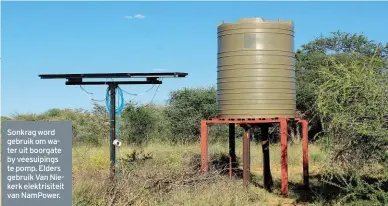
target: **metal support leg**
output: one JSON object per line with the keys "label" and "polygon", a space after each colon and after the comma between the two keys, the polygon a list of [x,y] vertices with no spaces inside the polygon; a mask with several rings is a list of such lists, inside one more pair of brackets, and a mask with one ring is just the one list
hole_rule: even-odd
{"label": "metal support leg", "polygon": [[116,91],[117,85],[114,84],[110,85],[109,84],[110,96],[110,158],[111,164],[110,177],[114,179],[115,173],[116,154],[115,145],[113,145],[113,142],[116,138],[116,130],[115,111],[116,113],[115,103]]}
{"label": "metal support leg", "polygon": [[233,175],[233,171],[237,166],[236,156],[235,149],[235,124],[233,123],[229,123],[229,173],[230,179]]}
{"label": "metal support leg", "polygon": [[270,147],[269,140],[269,136],[268,132],[269,126],[268,124],[263,124],[260,126],[261,130],[261,139],[263,158],[263,170],[264,182],[264,186],[266,190],[271,191],[272,189],[273,183],[270,166],[270,160],[269,145]]}
{"label": "metal support leg", "polygon": [[201,140],[200,138],[201,144],[201,171],[203,172],[207,172],[208,170],[208,129],[206,120],[202,120],[201,123]]}
{"label": "metal support leg", "polygon": [[288,172],[287,153],[287,119],[281,119],[280,123],[281,143],[281,193],[284,194],[288,194]]}
{"label": "metal support leg", "polygon": [[248,186],[250,182],[250,141],[252,134],[252,132],[250,128],[244,128],[243,139],[243,182],[244,186]]}
{"label": "metal support leg", "polygon": [[308,148],[308,121],[306,120],[302,120],[302,138],[303,156],[303,184],[307,189],[309,186],[309,167]]}

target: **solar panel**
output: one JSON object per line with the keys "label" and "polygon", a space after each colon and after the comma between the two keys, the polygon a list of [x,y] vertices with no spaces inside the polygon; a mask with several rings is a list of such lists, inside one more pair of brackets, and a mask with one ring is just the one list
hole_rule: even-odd
{"label": "solar panel", "polygon": [[[95,73],[73,74],[42,74],[38,76],[42,79],[67,79],[65,85],[108,85],[131,84],[162,84],[161,78],[173,78],[186,77],[189,73],[175,72],[156,72],[152,73]],[[145,78],[145,80],[137,81],[114,81],[113,78]],[[84,81],[83,78],[105,78],[105,81]],[[113,80],[106,81],[108,78]]]}
{"label": "solar panel", "polygon": [[94,73],[74,74],[42,74],[38,76],[42,79],[59,79],[63,78],[67,79],[74,78],[148,78],[152,77],[157,78],[168,78],[181,77],[185,77],[189,74],[188,73],[176,72],[156,72],[152,73]]}

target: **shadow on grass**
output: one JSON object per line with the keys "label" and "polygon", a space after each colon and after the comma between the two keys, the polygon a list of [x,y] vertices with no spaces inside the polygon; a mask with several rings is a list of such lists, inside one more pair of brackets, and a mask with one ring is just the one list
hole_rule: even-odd
{"label": "shadow on grass", "polygon": [[[348,183],[347,184],[353,185],[353,191],[351,192],[345,189],[335,186],[334,185],[344,185],[344,183],[339,179],[333,178],[331,182],[334,184],[327,184],[322,181],[323,178],[321,174],[310,176],[310,187],[304,191],[300,189],[301,184],[289,183],[289,187],[298,202],[313,202],[318,201],[329,204],[334,201],[337,201],[341,199],[344,200],[343,197],[350,195],[355,195],[357,201],[369,201],[371,193],[371,188],[363,190],[358,190],[356,181],[352,181],[353,178],[349,176],[344,177]],[[388,180],[383,180],[375,178],[369,177],[362,177],[362,181],[372,187],[377,183],[381,183],[380,189],[386,194],[388,191]],[[379,202],[385,202],[384,197],[381,197],[381,193],[376,196]]]}
{"label": "shadow on grass", "polygon": [[[289,182],[289,197],[296,199],[296,203],[310,203],[319,202],[330,205],[332,202],[336,202],[345,196],[349,194],[349,192],[345,190],[330,184],[327,184],[322,181],[322,174],[314,175],[309,177],[309,187],[307,188],[301,183]],[[230,160],[228,155],[220,153],[216,154],[212,154],[209,159],[209,171],[216,171],[222,175],[229,176],[229,162]],[[256,187],[265,189],[263,182],[263,176],[261,175],[251,174],[250,177],[251,182],[250,185]],[[243,180],[243,171],[238,167],[239,163],[239,159],[237,159],[237,163],[233,166],[232,172],[233,178],[239,179]],[[280,179],[273,179],[273,188],[268,192],[272,192],[281,196],[280,192],[281,184]],[[201,160],[199,155],[194,158],[196,161],[196,169],[200,171],[201,165]],[[367,178],[363,179],[369,183],[373,183],[378,181],[380,181],[376,179]],[[387,191],[388,187],[388,181],[384,181],[382,190]],[[341,185],[340,181],[333,180],[334,184]],[[360,196],[359,198],[362,200],[367,200],[367,197]]]}
{"label": "shadow on grass", "polygon": [[[209,158],[209,172],[216,171],[217,171],[218,174],[230,177],[230,171],[229,167],[230,159],[228,155],[221,153],[217,153],[219,154],[211,154]],[[232,170],[232,178],[241,179],[243,179],[243,170],[238,167],[239,164],[240,166],[240,160],[238,157],[233,165]],[[201,159],[200,155],[196,155],[190,160],[190,165],[194,170],[199,171],[200,171],[201,167]],[[252,174],[250,176],[251,182],[254,186],[263,188],[263,186],[257,183],[259,179],[260,181],[261,176],[260,176]]]}
{"label": "shadow on grass", "polygon": [[[330,203],[337,200],[342,196],[345,195],[345,191],[338,187],[332,186],[334,185],[324,184],[321,180],[321,175],[315,175],[309,177],[310,183],[308,189],[301,183],[289,182],[289,196],[295,198],[297,203],[310,203],[315,202]],[[276,185],[280,185],[280,180],[274,180],[277,182]]]}

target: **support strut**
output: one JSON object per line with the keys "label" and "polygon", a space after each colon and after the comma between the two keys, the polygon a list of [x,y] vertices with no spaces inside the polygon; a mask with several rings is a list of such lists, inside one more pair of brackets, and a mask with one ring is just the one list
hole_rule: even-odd
{"label": "support strut", "polygon": [[229,174],[230,178],[233,176],[233,172],[237,167],[236,155],[235,150],[235,124],[233,123],[229,123]]}
{"label": "support strut", "polygon": [[115,145],[113,143],[116,138],[116,120],[115,122],[116,114],[115,115],[116,111],[115,105],[116,99],[116,91],[117,85],[115,84],[111,84],[109,85],[110,95],[110,142],[110,159],[111,163],[110,168],[110,177],[114,179],[115,173],[116,153]]}
{"label": "support strut", "polygon": [[202,120],[201,123],[201,137],[200,141],[201,147],[201,171],[203,172],[207,172],[208,170],[208,131],[207,124],[205,120]]}
{"label": "support strut", "polygon": [[248,125],[244,125],[243,130],[244,128],[243,139],[243,182],[244,186],[248,187],[250,182],[250,142],[252,135],[252,129],[247,127],[249,126]]}
{"label": "support strut", "polygon": [[264,185],[265,189],[269,191],[272,191],[273,182],[271,173],[270,164],[270,157],[269,148],[270,144],[269,139],[269,131],[268,133],[269,128],[269,124],[263,124],[260,126],[261,130],[261,141],[263,157],[263,167]]}
{"label": "support strut", "polygon": [[303,120],[302,123],[302,138],[303,156],[303,183],[305,188],[308,188],[309,186],[309,167],[308,148],[308,122],[307,120]]}
{"label": "support strut", "polygon": [[281,119],[280,122],[281,143],[281,193],[285,195],[288,194],[288,166],[287,159],[288,161],[287,146],[287,120],[285,119]]}

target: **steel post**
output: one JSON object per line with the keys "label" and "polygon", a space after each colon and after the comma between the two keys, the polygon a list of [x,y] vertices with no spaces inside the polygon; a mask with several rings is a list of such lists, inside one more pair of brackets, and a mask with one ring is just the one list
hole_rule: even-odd
{"label": "steel post", "polygon": [[303,183],[306,188],[310,187],[309,186],[309,167],[308,148],[308,121],[306,120],[302,120],[302,138],[303,156]]}
{"label": "steel post", "polygon": [[201,171],[203,172],[207,172],[208,170],[208,128],[206,120],[202,120],[201,123],[201,129],[200,133],[201,135],[200,139],[201,149]]}
{"label": "steel post", "polygon": [[236,156],[235,149],[235,124],[233,123],[229,123],[229,174],[230,178],[231,178],[233,174],[233,170],[235,170],[237,166]]}
{"label": "steel post", "polygon": [[116,117],[115,113],[116,107],[115,109],[116,95],[116,91],[117,85],[115,84],[111,84],[110,86],[109,84],[110,96],[110,155],[111,167],[111,171],[110,175],[112,179],[115,175],[115,170],[116,156],[116,152],[115,147],[113,144],[113,143],[116,138],[116,123],[115,119]]}
{"label": "steel post", "polygon": [[248,186],[250,182],[250,141],[252,134],[251,128],[244,127],[243,140],[243,182],[244,186]]}
{"label": "steel post", "polygon": [[287,150],[287,119],[284,118],[280,120],[280,124],[281,142],[281,193],[284,194],[288,194],[288,175]]}
{"label": "steel post", "polygon": [[269,129],[269,125],[267,124],[263,124],[260,126],[261,130],[261,141],[263,157],[263,168],[264,184],[264,188],[271,192],[273,184],[273,183],[270,166],[270,156],[269,149],[270,145],[269,140],[269,135],[268,131]]}

